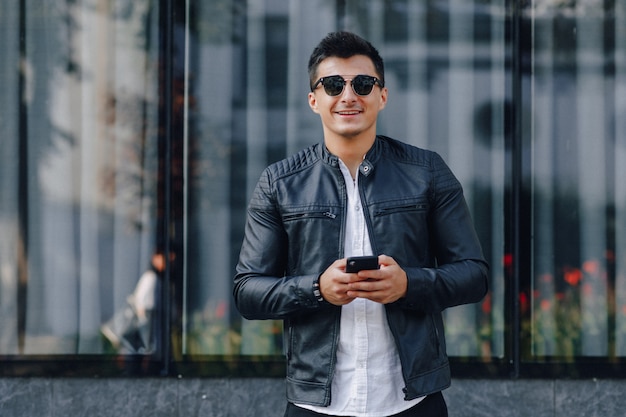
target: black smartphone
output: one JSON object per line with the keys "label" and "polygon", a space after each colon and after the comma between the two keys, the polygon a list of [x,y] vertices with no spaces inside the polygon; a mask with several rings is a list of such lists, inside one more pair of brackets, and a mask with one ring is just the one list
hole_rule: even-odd
{"label": "black smartphone", "polygon": [[378,258],[377,256],[358,256],[354,257],[348,257],[345,272],[350,273],[355,273],[361,270],[368,270],[379,269]]}

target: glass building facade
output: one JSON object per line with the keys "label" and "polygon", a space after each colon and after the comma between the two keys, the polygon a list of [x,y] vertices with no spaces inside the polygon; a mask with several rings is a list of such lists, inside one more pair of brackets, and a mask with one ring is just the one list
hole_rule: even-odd
{"label": "glass building facade", "polygon": [[485,370],[483,375],[623,376],[626,354],[626,185],[626,75],[626,0],[208,0],[14,0],[0,3],[0,112],[0,375],[114,374],[129,371],[150,374],[277,376],[283,372],[281,322],[243,320],[234,308],[231,292],[248,199],[263,167],[322,139],[321,123],[308,106],[307,60],[313,48],[329,31],[349,29],[372,41],[385,60],[389,101],[379,120],[379,133],[440,153],[461,181],[490,267],[490,292],[482,302],[445,311],[447,345],[457,376]]}

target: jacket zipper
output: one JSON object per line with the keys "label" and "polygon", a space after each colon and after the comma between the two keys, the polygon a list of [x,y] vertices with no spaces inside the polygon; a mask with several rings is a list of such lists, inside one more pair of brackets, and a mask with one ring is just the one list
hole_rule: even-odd
{"label": "jacket zipper", "polygon": [[376,211],[375,216],[380,216],[387,215],[395,213],[413,211],[421,211],[427,209],[427,204],[423,203],[414,204],[402,206],[380,209]]}
{"label": "jacket zipper", "polygon": [[329,211],[323,212],[306,212],[287,214],[283,216],[283,220],[286,221],[297,220],[301,219],[314,218],[324,218],[335,219],[337,215]]}

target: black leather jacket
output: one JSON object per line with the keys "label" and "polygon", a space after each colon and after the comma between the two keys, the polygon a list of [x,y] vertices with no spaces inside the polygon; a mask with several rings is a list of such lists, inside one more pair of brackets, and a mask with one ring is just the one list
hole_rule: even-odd
{"label": "black leather jacket", "polygon": [[[488,268],[483,256],[463,194],[462,187],[438,154],[379,135],[359,169],[359,190],[374,253],[392,256],[408,274],[407,297],[385,306],[389,325],[397,345],[406,385],[404,391],[407,400],[439,391],[450,386],[450,376],[441,312],[448,307],[478,301],[486,294]],[[317,299],[313,290],[314,282],[329,265],[343,256],[347,194],[344,180],[336,157],[322,144],[317,144],[268,167],[263,173],[250,201],[244,239],[234,281],[234,299],[241,314],[247,319],[283,319],[287,366],[287,399],[293,402],[327,406],[330,402],[330,388],[333,375],[338,338],[341,308]]]}

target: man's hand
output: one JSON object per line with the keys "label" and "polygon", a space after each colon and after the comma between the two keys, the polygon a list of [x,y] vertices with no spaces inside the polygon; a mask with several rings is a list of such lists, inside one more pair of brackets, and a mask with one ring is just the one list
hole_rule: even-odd
{"label": "man's hand", "polygon": [[345,272],[347,258],[337,260],[327,268],[327,269],[319,278],[320,291],[325,300],[330,303],[339,306],[347,304],[354,300],[355,297],[349,297],[347,293],[349,289],[349,285],[356,274],[349,274]]}
{"label": "man's hand", "polygon": [[346,259],[341,259],[334,262],[320,277],[320,290],[324,298],[330,303],[336,305],[346,305],[356,298],[365,298],[383,304],[392,303],[405,296],[407,291],[408,281],[406,273],[393,258],[385,255],[379,255],[380,270],[363,270],[356,273],[345,273]]}

